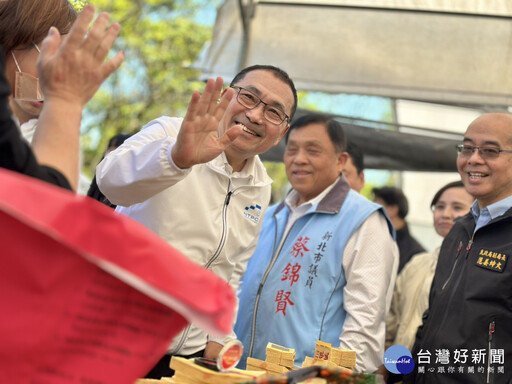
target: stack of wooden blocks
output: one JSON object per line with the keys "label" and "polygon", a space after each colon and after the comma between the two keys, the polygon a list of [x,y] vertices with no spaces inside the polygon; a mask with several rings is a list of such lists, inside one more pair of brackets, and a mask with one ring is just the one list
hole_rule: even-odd
{"label": "stack of wooden blocks", "polygon": [[264,370],[270,375],[275,375],[285,373],[293,369],[294,369],[295,351],[294,349],[288,348],[272,343],[268,343],[266,349],[266,360],[264,361],[249,357],[247,360],[247,370]]}
{"label": "stack of wooden blocks", "polygon": [[295,354],[295,350],[293,349],[281,346],[274,343],[268,343],[266,349],[266,361],[277,364],[290,369],[294,367]]}
{"label": "stack of wooden blocks", "polygon": [[314,365],[326,366],[336,368],[346,368],[353,370],[356,365],[356,352],[352,350],[334,348],[328,343],[318,340],[315,347],[315,353],[314,357],[306,357],[301,367],[294,366],[295,354],[295,350],[272,343],[268,343],[266,349],[266,360],[264,361],[249,357],[247,360],[247,370],[261,370],[266,371],[268,375],[273,375],[282,374],[294,369],[302,368]]}
{"label": "stack of wooden blocks", "polygon": [[339,367],[351,369],[354,369],[356,365],[356,352],[352,350],[333,348],[330,343],[323,342],[318,340],[316,344],[314,357],[306,357],[301,367],[305,367],[313,365],[321,365],[331,367]]}
{"label": "stack of wooden blocks", "polygon": [[[169,379],[169,383],[178,384],[233,384],[242,383],[256,379],[265,375],[265,373],[260,371],[252,372],[233,368],[226,372],[217,372],[201,366],[194,363],[194,359],[186,359],[179,357],[173,356],[171,360],[170,367],[175,371],[175,375]],[[162,377],[162,384],[164,384],[163,379]],[[144,384],[140,382],[136,384]],[[150,384],[154,383],[146,383]]]}
{"label": "stack of wooden blocks", "polygon": [[[171,366],[175,371],[175,376],[171,378],[164,378],[160,380],[140,379],[135,384],[155,384],[159,383],[180,384],[230,384],[241,383],[265,376],[281,375],[293,370],[314,365],[340,369],[351,377],[346,380],[357,380],[362,383],[376,383],[376,376],[371,374],[353,373],[356,363],[356,352],[351,350],[332,348],[331,344],[317,340],[314,357],[306,357],[301,367],[294,366],[295,350],[272,343],[268,343],[266,349],[266,361],[248,357],[246,371],[234,368],[227,372],[216,372],[200,366],[194,363],[193,359],[185,359],[174,356],[171,361]],[[312,378],[307,383],[325,383],[324,379]],[[357,381],[345,381],[351,383]]]}

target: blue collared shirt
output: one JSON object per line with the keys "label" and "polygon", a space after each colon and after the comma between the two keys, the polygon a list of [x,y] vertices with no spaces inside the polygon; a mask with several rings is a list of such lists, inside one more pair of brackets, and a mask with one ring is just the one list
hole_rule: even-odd
{"label": "blue collared shirt", "polygon": [[502,215],[512,207],[512,196],[503,199],[484,208],[485,209],[480,210],[477,199],[475,200],[471,207],[471,212],[474,218],[476,223],[475,232],[480,228],[484,226],[493,219]]}

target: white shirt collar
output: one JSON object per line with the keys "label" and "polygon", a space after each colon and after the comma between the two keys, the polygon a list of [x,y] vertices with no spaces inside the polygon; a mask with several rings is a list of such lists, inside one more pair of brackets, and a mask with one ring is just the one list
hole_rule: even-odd
{"label": "white shirt collar", "polygon": [[[299,206],[309,205],[307,206],[310,207],[318,203],[334,188],[335,184],[339,181],[339,176],[332,184],[323,190],[320,194],[304,203]],[[297,208],[298,208],[297,204],[299,200],[299,196],[298,191],[292,190],[286,198],[284,202],[288,207],[292,211]]]}

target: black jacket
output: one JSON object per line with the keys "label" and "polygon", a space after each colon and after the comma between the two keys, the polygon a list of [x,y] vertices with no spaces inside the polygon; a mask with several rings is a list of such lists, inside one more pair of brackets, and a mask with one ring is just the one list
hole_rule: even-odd
{"label": "black jacket", "polygon": [[5,56],[2,48],[0,45],[0,167],[14,171],[43,180],[58,186],[71,190],[71,187],[67,179],[58,171],[50,167],[43,166],[38,163],[28,143],[22,137],[18,128],[12,119],[8,99],[10,92],[10,88],[5,76]]}
{"label": "black jacket", "polygon": [[425,251],[421,244],[410,234],[407,224],[400,229],[396,231],[396,239],[397,245],[399,249],[399,256],[400,256],[398,269],[398,273],[399,273],[412,256]]}
{"label": "black jacket", "polygon": [[[412,374],[406,377],[404,383],[512,383],[512,263],[508,260],[512,255],[512,208],[473,234],[476,222],[470,213],[458,220],[442,244],[430,295],[429,310],[424,314],[423,325],[418,332],[415,345],[412,352],[416,367]],[[449,354],[449,363],[436,362],[436,351],[445,349]],[[467,363],[454,363],[456,351],[462,352],[467,349]],[[484,360],[473,362],[473,351],[485,356]],[[423,362],[419,367],[425,367],[425,374],[417,371],[420,355]],[[430,364],[424,364],[427,351],[431,353]],[[474,373],[468,371],[468,367],[474,367]],[[445,373],[439,372],[439,367],[444,368]],[[463,367],[463,372],[459,372],[459,367]],[[434,372],[428,372],[433,368]]]}

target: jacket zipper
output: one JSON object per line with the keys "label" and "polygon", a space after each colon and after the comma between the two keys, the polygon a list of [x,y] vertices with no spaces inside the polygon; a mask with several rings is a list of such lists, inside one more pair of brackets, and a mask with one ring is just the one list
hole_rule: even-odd
{"label": "jacket zipper", "polygon": [[[458,248],[458,252],[453,266],[450,274],[448,278],[445,282],[442,287],[443,291],[447,285],[450,281],[453,275],[459,259],[460,252],[462,248],[462,241],[460,241]],[[466,248],[466,252],[465,259],[467,259],[473,243],[473,236],[469,241],[467,246]]]}
{"label": "jacket zipper", "polygon": [[465,258],[467,259],[473,242],[473,238],[474,234],[470,240],[469,239],[468,245],[466,249],[466,254]]}
{"label": "jacket zipper", "polygon": [[226,241],[227,235],[227,210],[233,191],[230,191],[231,185],[231,180],[229,180],[228,187],[226,197],[224,203],[222,213],[222,230],[221,239],[218,246],[216,250],[208,262],[203,266],[208,269],[212,263],[217,259],[221,252],[223,248]]}
{"label": "jacket zipper", "polygon": [[488,344],[488,352],[487,357],[488,355],[487,374],[487,379],[486,383],[489,384],[491,383],[491,377],[490,373],[491,363],[491,351],[492,347],[493,335],[495,331],[495,321],[493,321],[489,323]]}
{"label": "jacket zipper", "polygon": [[458,263],[460,253],[462,249],[462,241],[460,241],[458,248],[457,254],[455,258],[455,261],[449,276],[447,280],[445,282],[442,287],[442,290],[444,290],[447,285],[450,281],[454,273],[456,267]]}
{"label": "jacket zipper", "polygon": [[[255,300],[252,318],[252,322],[250,343],[249,347],[248,356],[251,357],[254,348],[255,326],[257,311],[259,304],[260,296],[265,282],[271,270],[277,259],[277,257],[282,247],[282,246],[274,253],[270,263],[262,277],[261,281],[259,285]],[[276,247],[277,233],[278,229],[277,220],[274,216],[273,219],[275,222],[275,230],[273,246],[272,248],[275,249]],[[286,241],[282,241],[282,245],[283,244]]]}
{"label": "jacket zipper", "polygon": [[[251,335],[248,353],[248,357],[252,357],[254,343],[256,323],[256,317],[262,290],[267,278],[275,263],[277,258],[281,251],[284,244],[285,244],[289,234],[296,223],[294,223],[289,229],[284,239],[281,240],[279,248],[275,251],[273,257],[263,275],[257,291],[253,312],[252,319]],[[273,249],[276,247],[277,235],[278,227],[277,220],[274,215],[273,219],[275,223],[275,229]],[[315,211],[315,213],[332,213],[325,211]],[[305,215],[300,217],[301,218],[311,213],[306,213]]]}
{"label": "jacket zipper", "polygon": [[[224,203],[222,213],[222,230],[221,239],[219,244],[214,254],[213,255],[204,266],[207,270],[211,265],[217,258],[222,250],[226,240],[227,234],[226,228],[227,226],[227,208],[229,204],[233,191],[230,191],[231,185],[231,181],[229,181],[227,192]],[[191,324],[189,324],[185,330],[177,346],[173,349],[173,353],[177,353],[181,349],[187,338],[190,330]]]}
{"label": "jacket zipper", "polygon": [[191,324],[188,324],[183,333],[182,336],[179,341],[175,348],[172,349],[172,351],[169,351],[168,354],[173,355],[177,353],[181,349],[187,338],[191,327]]}
{"label": "jacket zipper", "polygon": [[[462,249],[462,242],[461,240],[458,247],[458,251],[454,265],[448,278],[441,288],[442,292],[451,280],[458,262],[460,260],[459,256]],[[467,260],[473,241],[473,236],[469,241],[466,247],[466,252],[465,261]],[[451,292],[449,296],[446,301],[446,306],[450,305],[451,302],[455,293],[455,288]],[[440,324],[444,324],[445,320],[448,315],[448,311],[444,311],[441,320]],[[457,287],[461,279],[462,273],[459,273],[453,287]],[[441,329],[441,327],[437,327],[433,334],[437,335]]]}

